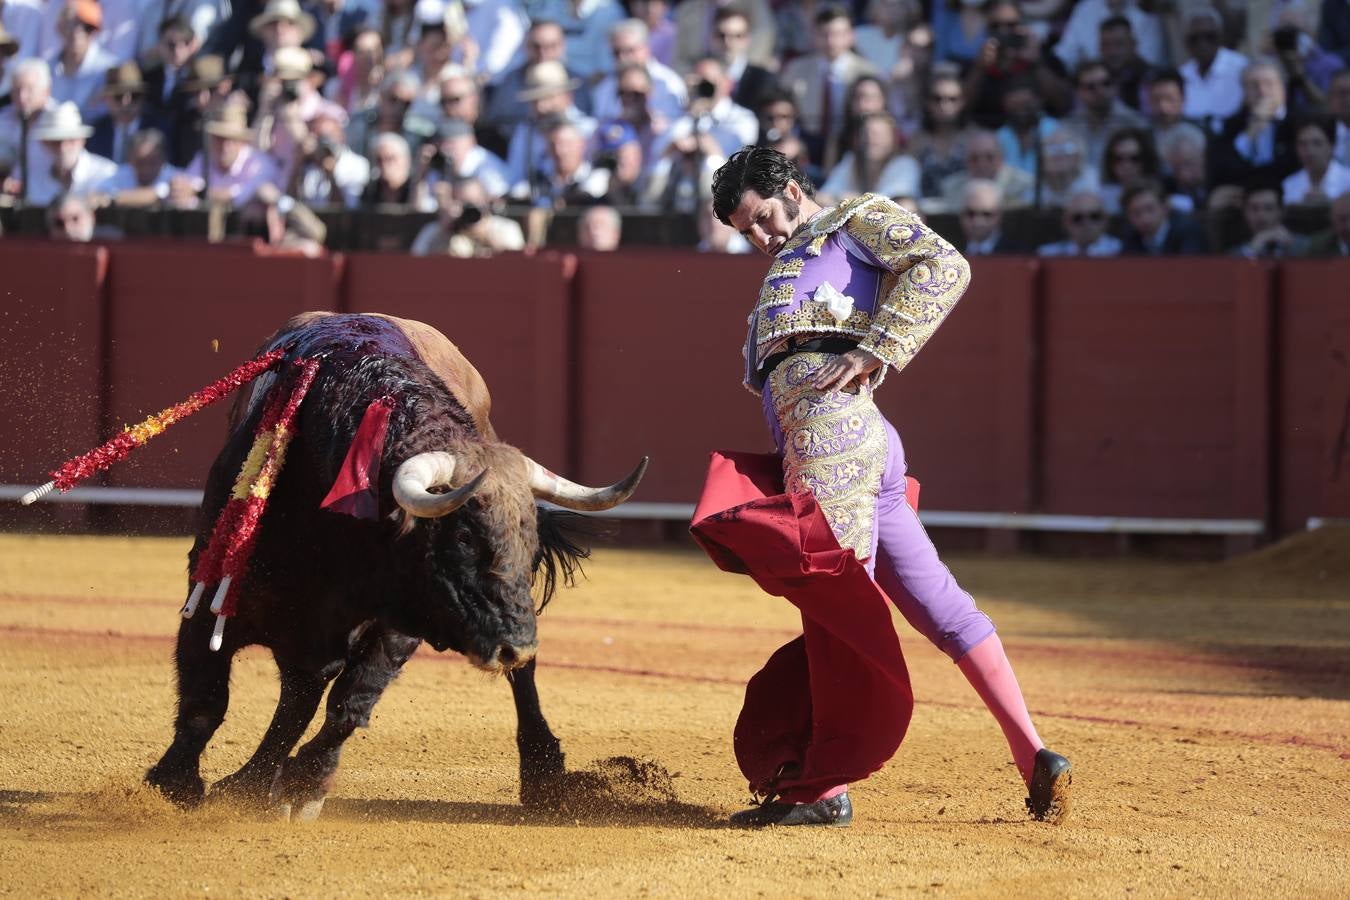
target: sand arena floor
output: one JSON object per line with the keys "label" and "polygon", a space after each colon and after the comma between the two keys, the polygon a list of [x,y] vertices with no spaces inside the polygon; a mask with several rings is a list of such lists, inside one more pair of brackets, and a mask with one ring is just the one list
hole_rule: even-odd
{"label": "sand arena floor", "polygon": [[[950,663],[902,623],[900,629],[919,704],[906,743],[888,768],[853,790],[857,818],[851,830],[732,831],[719,824],[748,797],[731,754],[730,735],[746,677],[796,629],[791,608],[691,552],[600,549],[583,586],[559,595],[542,620],[539,683],[545,709],[574,769],[589,769],[615,789],[610,804],[532,816],[517,806],[513,713],[507,684],[424,648],[377,706],[373,726],[350,740],[334,794],[319,823],[293,825],[211,805],[183,814],[139,786],[140,774],[167,746],[173,709],[171,645],[184,583],[186,540],[0,536],[0,894],[19,896],[314,896],[539,894],[577,896],[889,896],[906,893],[1002,896],[1348,896],[1350,886],[1350,538],[1325,532],[1221,567],[1116,561],[956,558],[952,567],[998,623],[1044,738],[1076,763],[1075,809],[1060,827],[1026,821],[1021,789],[996,725]],[[256,647],[236,661],[230,714],[204,759],[208,780],[232,772],[255,747],[276,702],[275,669]],[[596,762],[619,754],[653,761],[670,774],[669,784],[633,782]]]}

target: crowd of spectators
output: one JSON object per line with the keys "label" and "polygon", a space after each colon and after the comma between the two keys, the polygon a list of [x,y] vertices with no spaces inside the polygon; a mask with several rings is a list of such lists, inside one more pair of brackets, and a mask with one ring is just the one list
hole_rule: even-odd
{"label": "crowd of spectators", "polygon": [[[436,214],[413,241],[413,253],[471,256],[525,248],[535,238],[508,211],[582,208],[576,241],[599,252],[619,247],[626,214],[685,215],[695,222],[701,251],[738,253],[749,246],[709,212],[710,177],[730,153],[749,143],[771,145],[800,162],[827,204],[866,192],[882,193],[923,215],[952,215],[960,231],[949,235],[965,252],[1092,256],[1230,253],[1256,257],[1350,254],[1350,0],[857,0],[851,3],[761,0],[0,0],[0,205],[44,207],[51,236],[84,241],[97,235],[94,212],[101,207],[236,210],[255,235],[308,252],[321,252],[325,228],[313,211],[375,209]],[[1002,222],[1018,208],[1057,218],[1064,239],[1035,246]],[[1234,247],[1214,246],[1203,221],[1220,210],[1239,210],[1247,233]],[[1295,234],[1284,225],[1290,207],[1322,208],[1325,234]]]}

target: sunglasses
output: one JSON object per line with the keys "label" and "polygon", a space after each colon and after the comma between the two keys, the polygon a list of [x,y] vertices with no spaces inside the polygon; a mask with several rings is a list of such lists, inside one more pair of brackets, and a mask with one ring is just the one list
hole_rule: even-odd
{"label": "sunglasses", "polygon": [[1142,154],[1136,151],[1132,152],[1128,151],[1114,151],[1111,156],[1112,160],[1119,162],[1139,162],[1142,158]]}
{"label": "sunglasses", "polygon": [[727,31],[719,30],[714,33],[716,37],[725,41],[744,39],[748,37],[748,31]]}
{"label": "sunglasses", "polygon": [[959,94],[932,94],[929,98],[930,102],[939,103],[960,103],[963,97]]}
{"label": "sunglasses", "polygon": [[458,103],[464,101],[469,96],[466,94],[460,94],[456,95],[442,95],[441,99],[443,103]]}
{"label": "sunglasses", "polygon": [[1073,213],[1068,216],[1069,222],[1075,225],[1079,225],[1091,222],[1094,223],[1103,221],[1106,218],[1104,212],[1098,211],[1091,212]]}
{"label": "sunglasses", "polygon": [[961,216],[968,218],[976,218],[991,219],[997,216],[997,211],[993,210],[969,209],[962,209]]}

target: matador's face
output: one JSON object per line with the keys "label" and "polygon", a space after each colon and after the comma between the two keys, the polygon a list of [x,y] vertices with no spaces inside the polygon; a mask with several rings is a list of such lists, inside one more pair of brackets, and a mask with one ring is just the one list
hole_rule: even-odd
{"label": "matador's face", "polygon": [[789,181],[781,196],[777,196],[766,199],[753,190],[746,190],[738,207],[728,218],[732,226],[744,236],[751,244],[765,254],[775,256],[805,218],[801,202],[804,195],[795,181]]}

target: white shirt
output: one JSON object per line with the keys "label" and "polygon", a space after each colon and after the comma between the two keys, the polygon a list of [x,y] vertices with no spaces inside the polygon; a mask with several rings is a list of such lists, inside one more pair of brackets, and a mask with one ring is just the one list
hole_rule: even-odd
{"label": "white shirt", "polygon": [[888,37],[878,25],[860,25],[855,31],[855,51],[869,61],[880,73],[890,73],[899,61],[903,42],[903,32]]}
{"label": "white shirt", "polygon": [[[672,121],[684,115],[688,100],[685,81],[670,68],[653,59],[646,64],[652,87],[647,106],[654,117],[662,117]],[[592,94],[592,114],[602,121],[621,118],[622,110],[617,91],[617,78],[610,74],[596,86]]]}
{"label": "white shirt", "polygon": [[1189,60],[1179,68],[1184,82],[1184,98],[1183,115],[1188,118],[1199,120],[1214,118],[1215,124],[1237,112],[1242,105],[1243,95],[1241,84],[1241,74],[1248,64],[1247,58],[1241,54],[1221,46],[1208,72],[1202,76],[1194,59]]}
{"label": "white shirt", "polygon": [[866,188],[857,183],[854,170],[855,154],[851,151],[844,154],[839,163],[832,169],[819,191],[831,199],[837,201],[862,193],[866,190],[888,197],[907,196],[919,196],[921,171],[916,159],[907,155],[896,155],[888,161],[882,169],[875,188]]}
{"label": "white shirt", "polygon": [[[1350,168],[1332,160],[1319,185],[1323,196],[1329,201],[1350,190]],[[1306,169],[1302,169],[1282,180],[1283,201],[1286,205],[1302,203],[1306,201],[1313,187],[1309,173]]]}
{"label": "white shirt", "polygon": [[307,165],[301,177],[299,201],[310,205],[333,204],[340,203],[348,208],[355,208],[370,178],[371,166],[368,159],[344,147],[337,156],[333,176],[341,196],[337,198],[332,198],[332,185],[326,173],[318,166],[312,163]]}
{"label": "white shirt", "polygon": [[[548,153],[547,135],[532,121],[524,121],[516,126],[508,146],[507,169],[508,177],[512,186],[528,178],[535,172],[551,172],[552,165]],[[597,126],[596,120],[585,115],[573,105],[562,116],[575,125],[582,136],[589,140]]]}
{"label": "white shirt", "polygon": [[1333,158],[1343,164],[1350,165],[1350,125],[1337,121],[1336,126],[1336,140],[1333,152]]}
{"label": "white shirt", "polygon": [[463,0],[469,32],[479,48],[478,70],[487,74],[489,83],[512,67],[522,46],[528,26],[528,20],[523,10],[514,0]]}
{"label": "white shirt", "polygon": [[[158,18],[150,22],[147,15],[152,7],[158,12],[158,4],[154,4],[149,0],[100,0],[103,16],[103,24],[96,36],[96,44],[115,60],[114,65],[133,60],[138,57],[142,39],[142,31],[157,31]],[[152,47],[156,40],[150,40]]]}
{"label": "white shirt", "polygon": [[135,171],[130,164],[125,164],[118,167],[112,178],[103,186],[106,193],[115,194],[122,191],[148,187],[161,191],[166,195],[171,179],[183,175],[183,171],[167,164],[163,165],[152,183],[148,185],[141,185],[138,181]]}
{"label": "white shirt", "polygon": [[[1053,51],[1071,71],[1084,60],[1100,59],[1099,30],[1101,23],[1114,14],[1109,8],[1107,0],[1082,0],[1076,4]],[[1157,17],[1139,10],[1133,0],[1129,0],[1121,15],[1128,19],[1141,57],[1153,66],[1165,65],[1167,61],[1162,28]]]}
{"label": "white shirt", "polygon": [[77,70],[67,74],[58,54],[47,59],[52,71],[51,97],[58,103],[68,101],[74,102],[80,109],[81,116],[86,123],[97,117],[93,114],[104,105],[99,90],[104,86],[107,70],[117,65],[117,60],[97,44],[91,44]]}
{"label": "white shirt", "polygon": [[531,20],[546,20],[558,23],[564,32],[566,48],[564,63],[569,75],[585,79],[611,72],[615,69],[609,44],[609,34],[611,27],[626,16],[622,6],[615,0],[580,0],[579,4],[571,0],[542,0],[528,5]]}
{"label": "white shirt", "polygon": [[1108,234],[1104,234],[1084,248],[1072,241],[1068,240],[1042,245],[1037,249],[1037,255],[1044,257],[1079,256],[1096,257],[1110,257],[1119,255],[1122,248],[1121,242],[1116,238]]}
{"label": "white shirt", "polygon": [[[94,155],[83,149],[72,172],[69,193],[80,195],[103,191],[106,185],[116,173],[117,166],[105,158]],[[27,202],[32,205],[46,205],[66,188],[51,175],[51,158],[44,148],[40,166],[36,165],[27,186]]]}
{"label": "white shirt", "polygon": [[[494,200],[506,195],[514,183],[510,179],[506,163],[495,154],[479,145],[475,145],[466,155],[462,166],[455,169],[452,175],[457,179],[474,179],[478,181],[490,199]],[[442,179],[439,173],[435,172],[428,175],[427,184],[430,189]]]}
{"label": "white shirt", "polygon": [[[705,127],[722,150],[724,155],[728,156],[757,139],[759,126],[757,118],[753,112],[732,102],[729,98],[723,98],[712,109],[706,118],[708,123],[699,127]],[[662,154],[673,141],[691,135],[697,123],[693,117],[686,114],[672,124],[666,132],[653,141],[650,154],[653,158]]]}

